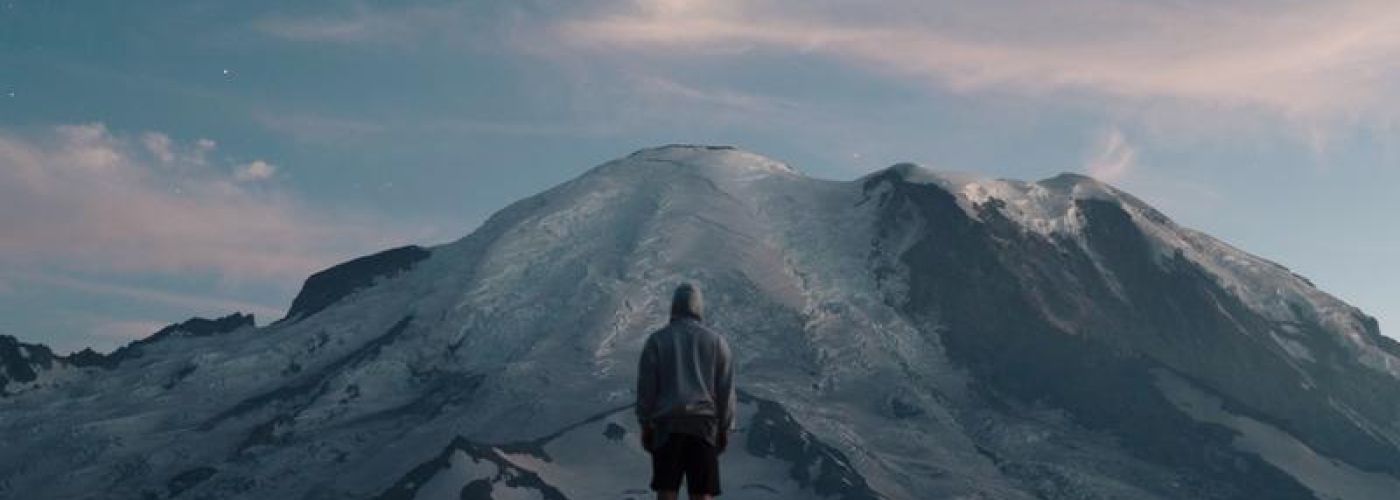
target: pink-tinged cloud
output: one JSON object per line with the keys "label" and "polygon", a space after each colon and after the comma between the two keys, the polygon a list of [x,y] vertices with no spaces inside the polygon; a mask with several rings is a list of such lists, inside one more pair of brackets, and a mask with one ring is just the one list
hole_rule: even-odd
{"label": "pink-tinged cloud", "polygon": [[831,58],[882,73],[928,81],[955,91],[1006,91],[1034,95],[1062,92],[1090,92],[1142,102],[1165,99],[1222,108],[1253,108],[1300,120],[1372,118],[1391,120],[1400,109],[1400,88],[1393,84],[1400,71],[1400,2],[1357,0],[1333,2],[1198,2],[1153,4],[1120,0],[1093,0],[1072,3],[1007,0],[982,2],[906,1],[854,5],[823,1],[669,1],[638,1],[588,18],[562,22],[556,31],[568,46],[605,53],[619,49],[665,57],[723,55],[757,51],[774,51]]}
{"label": "pink-tinged cloud", "polygon": [[[285,313],[284,306],[280,307],[223,297],[173,292],[159,289],[112,283],[102,279],[84,278],[52,273],[23,272],[0,275],[0,278],[9,279],[25,287],[54,287],[103,297],[107,299],[118,299],[139,303],[165,306],[192,314],[222,315],[237,312],[252,314],[264,321],[279,318]],[[155,332],[151,329],[147,334]]]}
{"label": "pink-tinged cloud", "polygon": [[115,135],[100,123],[59,127],[34,136],[0,131],[0,230],[0,268],[141,273],[206,273],[231,279],[296,280],[342,259],[426,236],[370,215],[331,213],[307,204],[269,180],[275,168],[263,160],[237,165],[216,165],[209,159],[217,144],[206,138],[182,145],[161,134],[147,134],[138,138]]}

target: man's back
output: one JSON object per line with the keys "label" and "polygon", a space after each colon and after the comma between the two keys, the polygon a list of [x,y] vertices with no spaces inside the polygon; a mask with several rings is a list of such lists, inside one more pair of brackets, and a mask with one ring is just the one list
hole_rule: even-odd
{"label": "man's back", "polygon": [[643,444],[653,456],[653,488],[664,498],[673,498],[684,476],[694,499],[720,493],[717,455],[726,447],[728,432],[734,427],[735,394],[732,363],[728,344],[724,337],[702,323],[702,302],[698,288],[684,283],[676,291],[672,301],[670,324],[648,336],[638,366],[636,414],[643,430]]}
{"label": "man's back", "polygon": [[[723,399],[733,396],[732,373],[728,373],[730,362],[729,348],[724,338],[693,318],[685,317],[672,320],[667,326],[653,333],[645,345],[639,369],[638,417],[650,420],[685,419],[696,417],[708,417],[727,429],[726,423],[732,423],[732,402]],[[644,400],[643,395],[651,396]]]}

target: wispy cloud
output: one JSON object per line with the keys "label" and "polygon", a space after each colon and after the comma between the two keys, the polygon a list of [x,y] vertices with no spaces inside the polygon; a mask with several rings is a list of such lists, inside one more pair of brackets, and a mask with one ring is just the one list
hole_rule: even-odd
{"label": "wispy cloud", "polygon": [[1193,218],[1207,217],[1210,211],[1219,209],[1223,197],[1214,186],[1174,174],[1168,169],[1154,168],[1140,163],[1139,140],[1131,137],[1119,126],[1111,126],[1102,130],[1092,139],[1085,153],[1082,168],[1085,173],[1101,181],[1110,183],[1127,190],[1167,213],[1187,215]]}
{"label": "wispy cloud", "polygon": [[1152,4],[1114,0],[1048,4],[1018,0],[967,3],[910,1],[888,3],[877,9],[843,7],[831,2],[777,1],[745,2],[723,0],[699,1],[640,1],[590,17],[559,23],[558,32],[572,47],[608,51],[619,49],[660,56],[722,54],[770,51],[834,58],[869,70],[928,81],[955,92],[1003,91],[1034,95],[1067,92],[1090,92],[1113,98],[1146,101],[1169,98],[1195,105],[1250,108],[1301,120],[1350,119],[1379,114],[1388,121],[1400,110],[1392,80],[1400,71],[1400,4],[1391,1],[1178,3]]}
{"label": "wispy cloud", "polygon": [[[0,266],[15,268],[70,269],[134,273],[204,273],[240,279],[295,279],[340,259],[407,240],[412,231],[365,214],[333,214],[301,202],[295,194],[267,181],[275,168],[264,160],[224,165],[209,159],[217,144],[205,138],[183,145],[161,134],[146,134],[136,138],[114,134],[101,124],[61,126],[42,133],[27,135],[0,130],[0,212],[8,215],[0,219]],[[264,182],[240,182],[239,178]]]}
{"label": "wispy cloud", "polygon": [[307,43],[412,48],[435,44],[466,50],[473,50],[490,43],[496,37],[511,29],[509,21],[516,13],[514,2],[495,4],[487,2],[454,2],[427,4],[389,5],[379,2],[355,2],[344,8],[331,9],[312,15],[272,15],[260,18],[252,24],[253,31],[278,40]]}
{"label": "wispy cloud", "polygon": [[331,16],[299,17],[270,17],[259,20],[255,25],[258,30],[268,35],[291,41],[329,43],[403,43],[423,35],[425,27],[441,24],[446,18],[455,17],[458,8],[447,9],[428,7],[419,7],[397,10],[376,10],[365,4],[357,4],[348,11]]}
{"label": "wispy cloud", "polygon": [[373,119],[325,116],[311,112],[258,111],[253,113],[254,120],[266,129],[283,134],[295,140],[308,143],[335,144],[350,140],[362,140],[377,136],[381,138],[395,134],[417,136],[424,134],[494,135],[503,136],[597,136],[613,132],[609,124],[574,120],[532,121],[509,121],[476,119],[461,116],[441,117],[401,116]]}
{"label": "wispy cloud", "polygon": [[[114,298],[124,299],[139,303],[152,304],[186,310],[192,313],[206,311],[216,314],[225,314],[235,312],[251,313],[265,319],[280,317],[286,311],[278,307],[222,297],[193,295],[186,293],[177,293],[155,288],[116,284],[107,281],[75,277],[63,274],[26,272],[10,274],[5,277],[32,286],[36,285],[62,288],[68,290]],[[155,332],[151,329],[147,334]]]}
{"label": "wispy cloud", "polygon": [[1117,182],[1131,173],[1137,161],[1137,151],[1127,140],[1123,132],[1118,127],[1113,127],[1105,132],[1096,142],[1085,164],[1085,169],[1089,175],[1105,182]]}
{"label": "wispy cloud", "polygon": [[644,75],[631,78],[632,87],[643,97],[654,103],[680,101],[685,103],[689,109],[708,109],[718,113],[737,114],[736,118],[742,119],[788,112],[801,107],[798,103],[782,98],[758,95],[725,88],[706,88],[684,83],[674,79],[652,75]]}
{"label": "wispy cloud", "polygon": [[263,127],[301,142],[316,143],[330,143],[352,139],[360,139],[385,132],[386,126],[366,120],[326,116],[303,112],[257,110],[252,113],[253,119]]}

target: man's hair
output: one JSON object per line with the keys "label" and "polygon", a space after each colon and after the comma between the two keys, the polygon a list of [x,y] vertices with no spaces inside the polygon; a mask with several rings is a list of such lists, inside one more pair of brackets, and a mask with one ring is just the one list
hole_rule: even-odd
{"label": "man's hair", "polygon": [[685,317],[690,317],[698,320],[702,319],[703,313],[703,300],[699,288],[689,282],[685,282],[678,286],[674,291],[670,314],[671,319],[677,319]]}

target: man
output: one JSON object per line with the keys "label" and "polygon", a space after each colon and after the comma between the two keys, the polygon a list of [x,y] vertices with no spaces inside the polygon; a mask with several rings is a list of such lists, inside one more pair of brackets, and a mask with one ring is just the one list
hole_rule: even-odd
{"label": "man", "polygon": [[717,456],[727,447],[729,433],[734,427],[736,401],[729,347],[724,337],[702,324],[703,303],[699,288],[685,282],[674,291],[669,324],[649,336],[642,351],[638,370],[636,411],[642,430],[642,445],[652,456],[653,475],[651,486],[661,500],[677,500],[683,477],[691,499],[711,499],[721,493]]}

